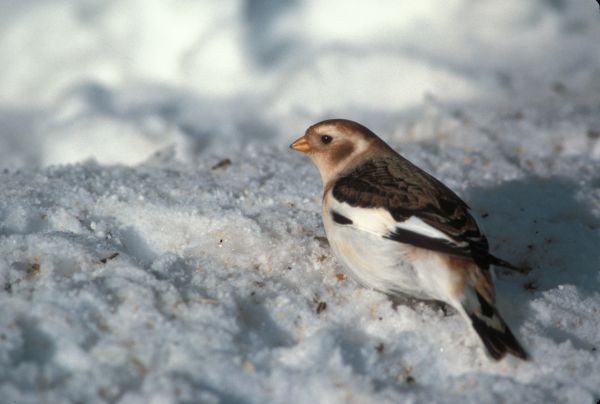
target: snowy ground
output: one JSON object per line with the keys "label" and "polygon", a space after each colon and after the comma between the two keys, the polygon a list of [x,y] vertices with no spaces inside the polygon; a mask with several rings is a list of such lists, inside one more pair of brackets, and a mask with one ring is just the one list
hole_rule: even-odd
{"label": "snowy ground", "polygon": [[[552,0],[379,2],[255,1],[98,0],[0,1],[0,325],[0,401],[8,403],[117,402],[129,403],[400,402],[532,402],[594,403],[600,399],[600,111],[600,16],[596,2]],[[320,179],[309,160],[286,147],[312,123],[328,117],[348,117],[368,125],[411,160],[440,178],[466,199],[481,219],[494,253],[532,270],[526,275],[500,273],[497,284],[500,309],[534,359],[527,363],[512,359],[492,363],[459,316],[422,303],[398,304],[343,277],[327,246],[320,219]]]}

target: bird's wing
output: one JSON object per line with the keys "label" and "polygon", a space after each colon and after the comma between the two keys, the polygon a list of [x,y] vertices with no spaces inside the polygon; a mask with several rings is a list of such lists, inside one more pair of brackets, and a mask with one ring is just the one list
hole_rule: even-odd
{"label": "bird's wing", "polygon": [[[423,248],[472,259],[482,268],[488,268],[490,264],[496,264],[495,258],[488,253],[489,247],[486,237],[481,233],[466,204],[452,191],[433,177],[400,156],[377,158],[368,161],[337,179],[331,191],[336,203],[332,208],[341,211],[336,213],[351,221],[354,226],[381,235],[386,238]],[[344,206],[353,208],[344,210]]]}

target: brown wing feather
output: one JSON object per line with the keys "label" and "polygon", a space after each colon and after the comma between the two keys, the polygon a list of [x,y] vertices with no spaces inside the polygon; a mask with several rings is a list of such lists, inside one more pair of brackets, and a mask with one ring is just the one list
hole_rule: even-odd
{"label": "brown wing feather", "polygon": [[[431,226],[447,235],[454,243],[436,239],[430,239],[425,243],[424,237],[420,236],[414,245],[471,258],[483,268],[488,268],[491,263],[496,263],[488,252],[489,246],[487,240],[481,233],[475,221],[468,211],[468,205],[446,186],[430,175],[400,156],[372,159],[339,178],[333,188],[333,196],[339,201],[364,208],[379,207],[388,209],[396,221],[404,221],[412,216],[416,216]],[[403,236],[397,240],[406,242],[407,237]]]}

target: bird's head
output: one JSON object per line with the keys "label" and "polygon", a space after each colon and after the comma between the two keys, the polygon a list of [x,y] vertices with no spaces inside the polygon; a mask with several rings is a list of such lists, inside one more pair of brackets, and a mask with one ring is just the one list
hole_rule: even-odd
{"label": "bird's head", "polygon": [[304,135],[290,145],[291,149],[307,154],[319,169],[324,185],[341,173],[351,168],[368,158],[375,153],[392,150],[378,137],[366,127],[353,121],[342,119],[331,119],[314,124],[307,129]]}

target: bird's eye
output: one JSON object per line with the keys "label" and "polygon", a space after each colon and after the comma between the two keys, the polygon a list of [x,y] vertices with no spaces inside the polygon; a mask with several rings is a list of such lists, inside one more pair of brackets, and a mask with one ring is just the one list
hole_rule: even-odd
{"label": "bird's eye", "polygon": [[333,140],[331,136],[327,135],[323,135],[322,137],[321,135],[321,140],[323,144],[329,144]]}

